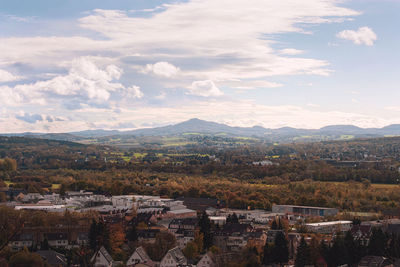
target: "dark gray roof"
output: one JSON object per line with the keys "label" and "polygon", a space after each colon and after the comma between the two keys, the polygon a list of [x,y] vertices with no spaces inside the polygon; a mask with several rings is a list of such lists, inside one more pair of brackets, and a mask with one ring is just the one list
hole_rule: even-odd
{"label": "dark gray roof", "polygon": [[48,233],[44,236],[46,236],[47,240],[67,240],[68,238],[68,234],[66,233]]}
{"label": "dark gray roof", "polygon": [[390,265],[391,263],[387,258],[380,256],[366,256],[362,258],[358,265],[358,266],[363,267],[381,267]]}
{"label": "dark gray roof", "polygon": [[38,254],[46,261],[48,265],[53,266],[67,266],[67,260],[65,256],[64,255],[51,250],[40,250],[36,252]]}
{"label": "dark gray roof", "polygon": [[16,235],[10,240],[14,241],[33,241],[33,234],[29,233],[21,233],[23,234]]}

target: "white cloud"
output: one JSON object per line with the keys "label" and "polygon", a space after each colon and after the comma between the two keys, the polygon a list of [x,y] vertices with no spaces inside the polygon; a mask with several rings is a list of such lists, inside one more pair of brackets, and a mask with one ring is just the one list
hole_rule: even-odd
{"label": "white cloud", "polygon": [[147,64],[145,68],[142,69],[142,72],[145,73],[152,73],[159,76],[167,77],[169,78],[177,75],[180,70],[179,68],[167,62],[158,62],[154,64]]}
{"label": "white cloud", "polygon": [[252,81],[244,80],[239,80],[237,81],[233,81],[225,82],[221,83],[222,85],[231,87],[237,89],[244,90],[248,90],[262,88],[275,88],[283,86],[283,84],[275,82],[273,82],[262,80],[250,80]]}
{"label": "white cloud", "polygon": [[130,98],[142,98],[144,95],[142,91],[141,92],[140,87],[136,86],[131,86],[126,89],[126,96]]}
{"label": "white cloud", "polygon": [[307,106],[310,107],[315,108],[319,108],[320,106],[320,105],[312,103],[308,103]]}
{"label": "white cloud", "polygon": [[215,85],[213,81],[209,80],[205,80],[203,81],[194,81],[188,89],[188,93],[194,95],[206,97],[212,97],[219,96],[223,95],[223,92]]}
{"label": "white cloud", "polygon": [[29,123],[33,124],[37,122],[47,122],[51,123],[57,121],[64,121],[65,119],[58,117],[53,116],[51,115],[47,115],[31,113],[27,113],[23,111],[22,111],[15,115],[15,117],[16,119]]}
{"label": "white cloud", "polygon": [[[307,110],[283,107],[279,108],[263,106],[248,102],[221,102],[224,98],[218,98],[218,102],[191,102],[195,98],[183,96],[191,101],[184,106],[165,108],[157,106],[146,106],[146,101],[137,101],[133,107],[131,99],[145,98],[141,89],[135,85],[125,85],[135,65],[142,65],[138,69],[154,75],[154,77],[144,77],[143,84],[161,90],[148,95],[156,95],[156,99],[165,99],[165,88],[186,88],[188,94],[211,97],[224,95],[218,86],[228,93],[228,87],[235,89],[273,88],[282,86],[271,77],[286,75],[329,75],[331,71],[327,60],[307,57],[295,48],[276,50],[272,46],[276,41],[275,37],[287,33],[307,33],[311,26],[323,23],[338,23],[359,13],[353,10],[341,7],[338,0],[286,0],[276,1],[254,0],[251,5],[241,0],[190,0],[161,6],[154,13],[144,16],[118,10],[95,10],[72,25],[82,28],[71,36],[52,36],[48,34],[41,36],[0,38],[0,67],[5,69],[11,64],[18,66],[27,66],[35,70],[53,70],[58,73],[51,77],[38,74],[23,73],[24,77],[33,78],[32,82],[13,86],[0,86],[0,105],[7,107],[19,105],[33,114],[47,114],[47,109],[67,114],[73,119],[63,122],[38,121],[30,123],[19,120],[14,116],[0,122],[0,128],[15,131],[30,131],[34,130],[57,131],[81,130],[109,123],[127,123],[133,120],[138,125],[167,122],[176,122],[196,116],[198,110],[202,118],[231,123],[237,118],[237,125],[252,125],[261,123],[266,126],[303,121],[309,126],[324,122],[328,113],[307,115],[308,122],[297,115],[292,120],[284,114],[307,114]],[[333,116],[332,121],[342,122],[343,117]],[[232,105],[238,105],[238,111],[232,112]],[[165,100],[165,106],[174,105]],[[115,110],[121,110],[121,114],[116,114]],[[348,115],[353,119],[359,115]],[[122,78],[123,69],[127,72]],[[39,82],[36,77],[43,77]],[[73,63],[69,61],[78,57]]]}
{"label": "white cloud", "polygon": [[288,55],[296,55],[303,54],[304,52],[304,51],[296,49],[290,48],[286,48],[288,49],[283,49],[279,51],[281,53],[279,54]]}
{"label": "white cloud", "polygon": [[388,106],[384,108],[386,110],[398,112],[400,112],[400,106]]}
{"label": "white cloud", "polygon": [[10,82],[19,80],[21,77],[14,75],[11,73],[7,71],[0,69],[0,83],[6,82]]}
{"label": "white cloud", "polygon": [[4,86],[0,88],[0,94],[6,99],[10,99],[12,104],[25,103],[50,104],[48,99],[61,99],[66,105],[71,104],[77,107],[82,103],[87,104],[99,104],[106,103],[110,98],[113,93],[120,93],[132,98],[141,98],[143,95],[138,86],[132,86],[127,88],[123,85],[114,81],[120,79],[123,70],[114,65],[109,65],[102,69],[98,67],[95,63],[88,58],[82,57],[72,61],[71,66],[67,75],[59,75],[49,80],[41,81],[29,84],[18,84],[12,88]]}
{"label": "white cloud", "polygon": [[339,38],[352,41],[354,44],[372,46],[377,39],[377,36],[371,28],[367,27],[362,27],[357,30],[358,31],[350,30],[346,30],[339,32],[336,36]]}
{"label": "white cloud", "polygon": [[[316,59],[287,57],[271,48],[271,42],[266,36],[291,32],[306,33],[300,25],[327,23],[337,23],[350,16],[358,15],[359,13],[350,9],[340,7],[337,0],[305,0],[301,1],[289,0],[274,1],[254,0],[251,6],[241,0],[209,0],[193,1],[164,5],[162,10],[154,13],[148,17],[130,17],[128,12],[117,10],[96,10],[90,15],[82,18],[79,22],[81,27],[106,37],[93,39],[81,36],[65,37],[44,37],[0,38],[0,65],[18,62],[24,62],[34,65],[52,65],[68,58],[84,55],[107,55],[111,52],[116,58],[121,59],[130,55],[139,54],[146,60],[165,62],[170,58],[189,59],[194,67],[191,73],[196,75],[195,80],[206,79],[214,80],[256,78],[277,75],[312,74],[329,75],[328,62]],[[283,50],[292,54],[298,54],[300,51],[293,49]]]}

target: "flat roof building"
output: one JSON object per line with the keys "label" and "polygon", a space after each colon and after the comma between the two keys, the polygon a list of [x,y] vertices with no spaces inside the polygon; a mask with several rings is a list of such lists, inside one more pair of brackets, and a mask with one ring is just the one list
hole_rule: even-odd
{"label": "flat roof building", "polygon": [[306,228],[311,232],[326,234],[331,234],[339,231],[342,232],[346,232],[350,230],[352,225],[352,221],[329,221],[331,222],[327,222],[311,223],[305,224]]}
{"label": "flat roof building", "polygon": [[272,208],[272,212],[276,213],[297,214],[307,215],[314,216],[322,216],[320,217],[329,216],[333,216],[337,214],[339,209],[333,208],[317,207],[307,206],[285,205],[273,205]]}

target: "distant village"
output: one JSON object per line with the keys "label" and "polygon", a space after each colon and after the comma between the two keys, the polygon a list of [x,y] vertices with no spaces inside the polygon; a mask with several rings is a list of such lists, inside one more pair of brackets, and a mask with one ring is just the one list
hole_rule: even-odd
{"label": "distant village", "polygon": [[[319,235],[328,246],[338,233],[351,232],[354,240],[367,247],[374,229],[380,229],[387,235],[400,234],[400,213],[394,211],[379,215],[364,213],[347,215],[363,219],[351,220],[332,220],[341,213],[338,209],[332,208],[286,205],[273,205],[271,211],[259,210],[244,210],[227,208],[224,202],[217,199],[184,197],[176,199],[162,198],[158,196],[132,195],[107,196],[85,191],[68,191],[62,196],[55,193],[44,195],[36,193],[25,193],[12,188],[12,201],[7,201],[6,205],[16,210],[35,211],[39,210],[52,213],[79,212],[77,213],[97,212],[105,225],[118,225],[127,231],[135,226],[135,237],[140,244],[155,244],[158,233],[167,232],[176,238],[176,246],[168,250],[159,261],[152,260],[143,246],[137,246],[126,261],[114,260],[109,251],[103,246],[99,247],[90,258],[90,266],[141,266],[161,267],[184,266],[213,267],[222,266],[251,246],[262,249],[269,245],[273,246],[279,234],[284,236],[287,241],[288,259],[286,263],[278,265],[295,265],[297,251],[302,242],[311,243],[311,235]],[[61,224],[48,227],[24,227],[10,239],[7,245],[13,252],[27,249],[34,251],[42,257],[48,266],[71,266],[66,257],[56,249],[82,248],[90,243],[90,223],[73,225]],[[211,225],[210,242],[217,251],[211,249],[191,259],[185,257],[185,249],[194,242],[201,228],[201,221],[206,216]],[[397,266],[397,262],[393,262],[382,256],[368,255],[361,259],[357,266]],[[328,266],[322,258],[318,266]],[[42,249],[44,240],[47,246]],[[275,262],[267,265],[277,265]]]}

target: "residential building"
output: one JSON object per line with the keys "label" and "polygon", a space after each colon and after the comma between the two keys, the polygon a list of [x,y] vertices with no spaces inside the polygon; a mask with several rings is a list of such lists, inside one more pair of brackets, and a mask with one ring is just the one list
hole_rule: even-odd
{"label": "residential building", "polygon": [[94,267],[111,267],[114,265],[114,261],[111,256],[106,249],[102,246],[93,256],[91,259],[91,263],[92,263]]}
{"label": "residential building", "polygon": [[175,247],[167,252],[167,253],[163,258],[160,263],[160,267],[175,267],[185,265],[187,264],[187,260],[185,256],[183,254],[181,250],[177,247]]}
{"label": "residential building", "polygon": [[353,225],[351,229],[351,232],[354,239],[355,240],[360,244],[366,246],[368,246],[370,238],[372,234],[372,229],[371,225]]}
{"label": "residential building", "polygon": [[33,234],[29,233],[22,233],[24,234],[15,235],[11,240],[8,245],[13,251],[18,251],[24,248],[24,247],[31,248],[33,245],[34,239]]}
{"label": "residential building", "polygon": [[127,267],[132,267],[137,265],[138,264],[144,264],[148,266],[155,266],[155,264],[150,258],[147,254],[143,247],[137,247],[126,263]]}
{"label": "residential building", "polygon": [[213,253],[211,252],[206,252],[208,253],[204,254],[196,265],[196,267],[216,267],[217,265],[216,258],[215,258]]}
{"label": "residential building", "polygon": [[80,232],[82,233],[78,233],[77,240],[76,240],[78,245],[83,246],[89,244],[89,236],[87,232]]}
{"label": "residential building", "polygon": [[191,231],[195,231],[197,227],[198,223],[198,221],[197,217],[191,217],[193,218],[174,219],[171,221],[168,227],[169,231],[172,232],[176,232],[181,229],[182,230]]}
{"label": "residential building", "polygon": [[45,233],[45,238],[46,238],[50,247],[66,247],[69,245],[68,238],[68,234],[66,233],[47,233],[46,235]]}

